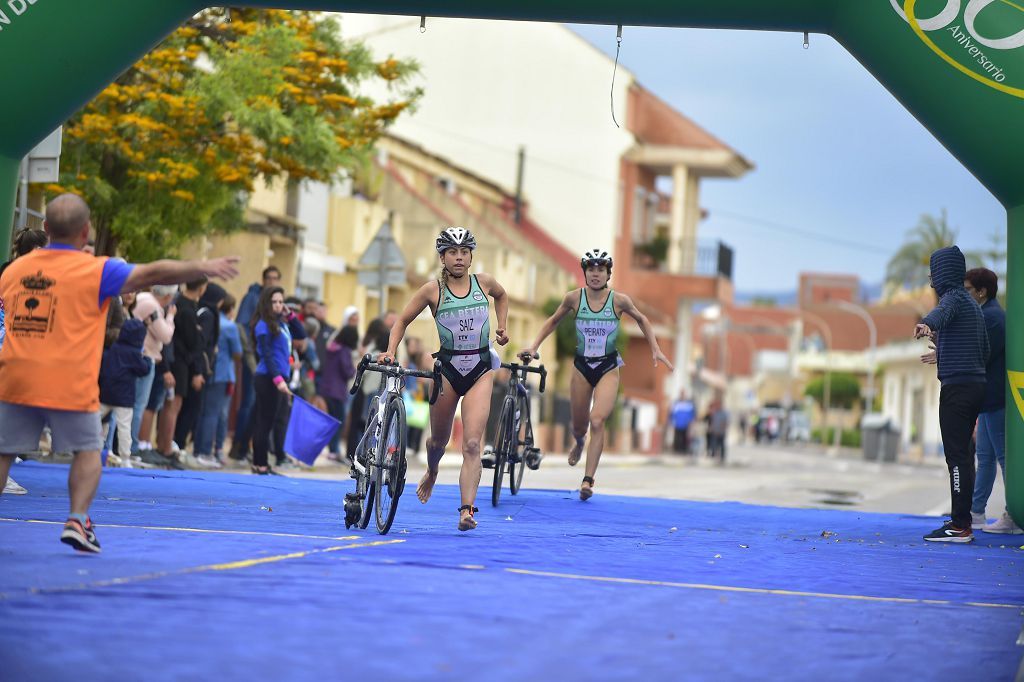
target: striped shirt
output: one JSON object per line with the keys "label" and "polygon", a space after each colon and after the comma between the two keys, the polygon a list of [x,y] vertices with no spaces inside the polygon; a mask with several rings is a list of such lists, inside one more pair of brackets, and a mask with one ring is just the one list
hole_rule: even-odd
{"label": "striped shirt", "polygon": [[932,255],[930,267],[933,287],[940,296],[938,305],[921,321],[937,333],[936,352],[938,369],[937,376],[943,385],[965,383],[986,383],[986,365],[989,354],[989,344],[985,321],[981,309],[964,288],[963,283],[966,272],[964,256],[956,246],[936,250]]}

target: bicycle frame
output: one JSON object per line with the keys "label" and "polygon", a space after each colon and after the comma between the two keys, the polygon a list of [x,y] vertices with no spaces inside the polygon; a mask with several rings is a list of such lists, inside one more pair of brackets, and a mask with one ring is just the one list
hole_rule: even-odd
{"label": "bicycle frame", "polygon": [[[406,377],[429,378],[433,381],[433,390],[428,403],[434,404],[441,390],[440,364],[436,362],[431,372],[407,369],[392,363],[374,363],[368,354],[361,360],[350,392],[354,394],[360,389],[363,375],[367,370],[383,374],[383,389],[372,400],[367,424],[354,452],[349,476],[356,480],[356,491],[345,495],[345,517],[346,529],[352,525],[365,528],[369,521],[371,506],[375,503],[378,533],[385,534],[390,529],[405,482],[405,409],[401,399]],[[386,450],[384,427],[390,429],[396,419],[399,430],[399,445],[393,450]],[[388,493],[387,511],[383,511],[382,503],[385,489]],[[396,451],[396,457],[390,457]]]}
{"label": "bicycle frame", "polygon": [[367,444],[367,440],[372,434],[374,445],[372,455],[367,462],[368,466],[363,466],[356,457],[352,463],[352,468],[362,475],[370,475],[374,467],[379,466],[378,453],[384,414],[388,400],[393,395],[401,396],[404,382],[401,376],[390,374],[385,376],[385,387],[381,393],[372,398],[377,401],[376,410],[372,415],[355,450],[357,452]]}
{"label": "bicycle frame", "polygon": [[544,392],[547,370],[542,366],[536,368],[512,363],[502,363],[501,367],[511,371],[507,394],[503,401],[498,426],[498,436],[494,445],[494,475],[491,498],[492,505],[497,506],[499,501],[507,465],[511,495],[518,494],[521,485],[523,473],[531,451],[539,452],[534,447],[530,398],[525,378],[527,373],[535,373],[541,376],[540,392]]}
{"label": "bicycle frame", "polygon": [[[513,419],[513,432],[515,439],[530,448],[533,444],[533,437],[530,400],[528,386],[525,382],[526,374],[535,373],[541,375],[541,381],[539,390],[542,394],[545,390],[547,370],[542,366],[536,368],[514,363],[502,363],[501,367],[511,371],[508,387],[508,395],[513,397],[515,409]],[[520,438],[523,423],[527,424],[526,433]],[[511,457],[515,456],[515,453],[504,453]],[[525,411],[525,423],[523,419],[523,411]]]}

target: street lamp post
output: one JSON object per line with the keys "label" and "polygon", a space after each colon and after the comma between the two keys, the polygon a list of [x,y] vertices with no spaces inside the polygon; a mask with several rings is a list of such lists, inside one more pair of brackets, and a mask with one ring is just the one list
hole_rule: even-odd
{"label": "street lamp post", "polygon": [[836,301],[836,306],[860,317],[867,324],[869,331],[869,353],[868,362],[867,393],[868,407],[867,412],[872,412],[874,404],[874,384],[875,356],[877,340],[877,328],[871,316],[864,307],[847,301]]}
{"label": "street lamp post", "polygon": [[823,413],[822,436],[823,442],[827,436],[827,430],[829,422],[831,391],[831,380],[833,339],[830,327],[824,319],[803,309],[799,310],[800,315],[807,318],[819,326],[824,335],[826,343],[826,355],[825,370],[823,386]]}

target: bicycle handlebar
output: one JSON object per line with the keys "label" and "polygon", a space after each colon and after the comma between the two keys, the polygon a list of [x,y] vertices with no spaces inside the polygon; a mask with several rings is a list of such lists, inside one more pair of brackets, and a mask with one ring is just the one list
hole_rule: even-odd
{"label": "bicycle handlebar", "polygon": [[542,365],[535,367],[527,365],[515,363],[501,363],[500,367],[511,370],[513,374],[522,373],[525,379],[525,374],[530,373],[539,374],[541,378],[539,392],[543,393],[545,391],[547,372],[546,368]]}
{"label": "bicycle handlebar", "polygon": [[432,380],[432,391],[428,403],[433,405],[443,390],[440,369],[441,365],[440,361],[435,360],[432,371],[427,371],[408,369],[396,364],[382,364],[373,361],[370,354],[365,354],[358,364],[357,370],[350,393],[354,395],[359,389],[365,371],[377,372],[400,378],[410,376]]}

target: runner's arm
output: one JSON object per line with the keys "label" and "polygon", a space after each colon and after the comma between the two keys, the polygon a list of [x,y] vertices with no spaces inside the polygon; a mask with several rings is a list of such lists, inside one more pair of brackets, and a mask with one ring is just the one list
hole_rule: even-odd
{"label": "runner's arm", "polygon": [[500,345],[504,345],[509,341],[506,334],[507,326],[508,304],[508,299],[506,290],[489,274],[482,273],[477,276],[478,282],[481,282],[487,289],[487,294],[491,296],[495,303],[495,311],[497,323],[497,328],[495,331],[497,341]]}
{"label": "runner's arm", "polygon": [[537,350],[541,344],[555,329],[563,318],[567,315],[575,311],[579,304],[579,290],[575,290],[566,293],[558,307],[555,311],[543,324],[532,344],[518,353],[519,357],[528,354],[532,357],[536,355]]}
{"label": "runner's arm", "polygon": [[160,260],[145,264],[135,265],[122,286],[121,292],[138,291],[157,284],[178,284],[196,280],[203,276],[212,278],[231,279],[238,275],[237,265],[240,259],[236,255],[217,259],[184,261],[172,260]]}
{"label": "runner's arm", "polygon": [[663,353],[657,341],[656,335],[647,317],[637,309],[630,297],[624,294],[616,292],[615,302],[620,308],[622,314],[629,315],[637,322],[650,346],[655,367],[658,365],[659,361],[663,362],[670,370],[674,369],[673,365]]}

